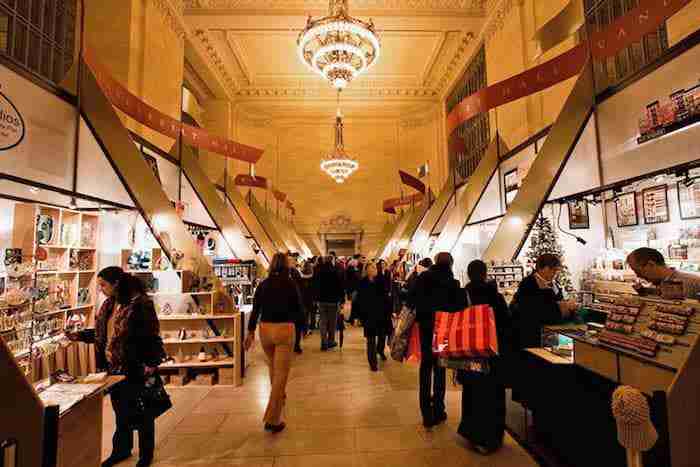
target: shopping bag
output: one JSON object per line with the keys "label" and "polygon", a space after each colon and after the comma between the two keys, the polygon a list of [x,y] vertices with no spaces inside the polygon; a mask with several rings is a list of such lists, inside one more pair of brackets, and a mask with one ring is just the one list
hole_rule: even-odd
{"label": "shopping bag", "polygon": [[454,313],[440,312],[436,313],[433,346],[433,353],[440,357],[465,358],[486,358],[498,355],[498,346],[494,313],[489,305],[475,305]]}
{"label": "shopping bag", "polygon": [[408,350],[406,356],[407,361],[417,363],[421,361],[421,352],[420,337],[420,333],[418,325],[414,323],[412,327],[409,335],[408,344]]}

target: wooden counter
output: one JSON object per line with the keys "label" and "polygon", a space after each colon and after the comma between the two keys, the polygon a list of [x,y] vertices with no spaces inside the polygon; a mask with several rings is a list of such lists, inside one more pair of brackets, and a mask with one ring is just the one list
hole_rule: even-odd
{"label": "wooden counter", "polygon": [[[84,395],[81,400],[67,406],[61,407],[58,431],[58,448],[57,467],[100,467],[102,453],[103,399],[106,392],[112,387],[123,380],[123,376],[110,376],[100,382],[90,385],[90,392]],[[40,399],[50,402],[51,389],[40,394]],[[81,384],[62,385],[53,386],[80,389]]]}

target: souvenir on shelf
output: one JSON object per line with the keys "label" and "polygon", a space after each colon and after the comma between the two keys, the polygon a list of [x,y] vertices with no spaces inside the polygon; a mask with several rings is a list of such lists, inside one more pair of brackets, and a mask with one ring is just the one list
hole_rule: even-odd
{"label": "souvenir on shelf", "polygon": [[64,246],[76,246],[78,238],[77,231],[77,225],[73,224],[63,224],[61,227],[61,244]]}
{"label": "souvenir on shelf", "polygon": [[51,216],[47,215],[40,214],[37,218],[37,239],[38,243],[43,245],[51,243],[53,239],[54,220]]}
{"label": "souvenir on shelf", "polygon": [[128,265],[129,269],[134,270],[147,270],[151,269],[152,261],[152,252],[149,250],[143,250],[139,251],[135,251],[129,256],[128,261]]}
{"label": "souvenir on shelf", "polygon": [[96,241],[96,237],[95,224],[88,222],[82,222],[81,241],[81,245],[87,247],[94,246]]}
{"label": "souvenir on shelf", "polygon": [[5,255],[4,262],[5,266],[8,266],[19,263],[22,263],[22,248],[6,248],[5,251]]}
{"label": "souvenir on shelf", "polygon": [[90,300],[90,288],[85,287],[78,289],[78,306],[84,306],[89,304]]}

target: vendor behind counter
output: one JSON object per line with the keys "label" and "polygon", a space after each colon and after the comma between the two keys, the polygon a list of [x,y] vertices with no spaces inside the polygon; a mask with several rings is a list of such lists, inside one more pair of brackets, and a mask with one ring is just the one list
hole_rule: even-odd
{"label": "vendor behind counter", "polygon": [[[656,289],[645,288],[639,283],[635,284],[634,288],[641,295],[651,295],[656,294],[669,299],[698,299],[700,292],[700,275],[693,274],[675,270],[666,265],[663,255],[657,250],[650,248],[639,248],[628,255],[627,262],[638,278],[642,279],[654,285]],[[683,290],[678,290],[679,286]]]}

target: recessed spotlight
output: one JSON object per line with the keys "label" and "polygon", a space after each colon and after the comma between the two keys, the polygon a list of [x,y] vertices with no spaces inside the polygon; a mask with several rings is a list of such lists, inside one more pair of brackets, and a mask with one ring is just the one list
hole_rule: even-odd
{"label": "recessed spotlight", "polygon": [[31,186],[30,185],[29,190],[32,194],[38,194],[40,191],[40,189],[36,187]]}

